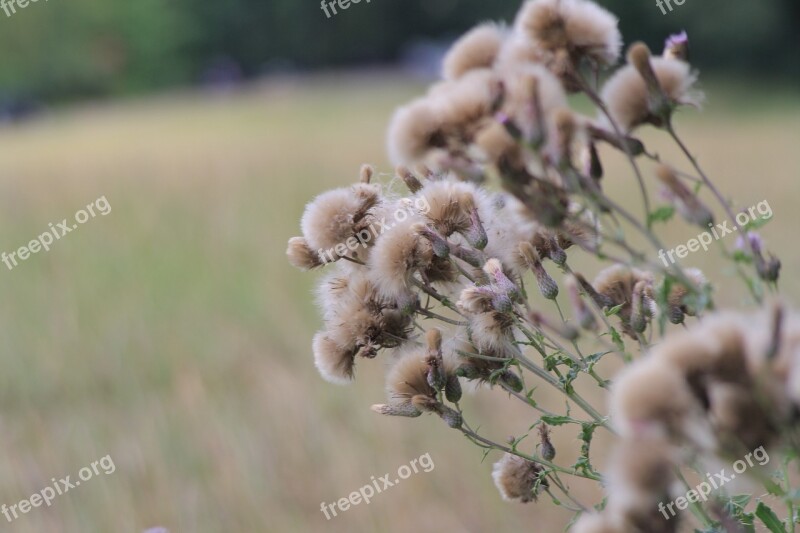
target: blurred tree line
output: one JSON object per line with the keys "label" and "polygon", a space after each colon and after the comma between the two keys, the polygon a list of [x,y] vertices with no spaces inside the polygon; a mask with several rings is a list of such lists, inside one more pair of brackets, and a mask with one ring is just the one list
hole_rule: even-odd
{"label": "blurred tree line", "polygon": [[[8,18],[0,10],[0,95],[24,95],[50,100],[141,91],[200,81],[207,71],[223,60],[248,76],[285,68],[300,70],[334,66],[347,66],[396,60],[410,40],[453,38],[481,20],[511,20],[521,0],[362,0],[328,19],[316,0],[54,0],[32,4]],[[659,51],[665,35],[685,28],[690,33],[694,64],[708,70],[797,78],[800,74],[800,2],[793,0],[689,0],[664,15],[653,0],[599,0],[620,17],[625,42],[642,39]]]}

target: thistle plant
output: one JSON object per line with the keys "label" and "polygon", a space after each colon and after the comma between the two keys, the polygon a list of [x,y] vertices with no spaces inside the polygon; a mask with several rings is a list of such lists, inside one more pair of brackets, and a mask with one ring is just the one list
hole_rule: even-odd
{"label": "thistle plant", "polygon": [[[307,205],[301,224],[303,235],[289,240],[288,261],[302,270],[324,269],[316,294],[325,327],[312,340],[315,364],[323,378],[334,383],[350,383],[364,359],[387,358],[386,399],[371,408],[381,415],[410,418],[432,414],[487,453],[500,453],[492,475],[502,498],[526,503],[546,499],[575,513],[570,530],[579,533],[602,532],[751,531],[759,520],[771,531],[794,531],[797,496],[788,476],[798,451],[797,413],[800,406],[800,317],[776,297],[781,261],[767,252],[756,221],[739,224],[735,207],[724,197],[679,135],[674,119],[679,108],[701,106],[696,73],[688,62],[688,36],[672,35],[658,57],[640,42],[629,46],[624,66],[617,68],[623,43],[614,15],[589,0],[530,0],[523,4],[512,26],[484,23],[457,40],[444,59],[441,79],[422,96],[396,110],[388,128],[388,152],[397,170],[380,184],[372,167],[363,166],[357,183],[321,194]],[[735,269],[753,309],[727,312],[714,305],[714,283],[697,269],[655,260],[664,247],[658,231],[679,216],[706,231],[722,214],[745,235],[734,252],[716,240],[719,254]],[[768,450],[781,458],[782,472],[748,469],[755,495],[770,494],[786,507],[775,512],[762,500],[720,489],[686,501],[687,512],[668,515],[662,505],[688,492],[687,476],[702,476],[712,464],[735,462],[753,450]],[[530,407],[529,432],[504,441],[476,430],[480,422],[462,409],[461,395],[495,393]],[[632,208],[605,192],[603,158],[614,152],[621,154],[630,170],[629,180],[636,199]],[[675,143],[686,160],[667,162],[635,135],[640,128],[659,129],[658,143]],[[606,431],[615,443],[605,471],[595,469],[591,443],[597,433]],[[573,477],[600,484],[608,496],[597,502],[582,502],[569,488]],[[573,458],[555,448],[551,435],[577,431],[583,447]],[[565,398],[561,413],[544,409],[536,398],[546,389]],[[570,95],[581,95],[596,107],[595,117],[570,109]],[[599,273],[591,276],[570,266],[573,256],[591,257]],[[602,376],[600,363],[612,357],[626,366],[617,376]],[[599,389],[603,401],[590,403],[585,390]]]}

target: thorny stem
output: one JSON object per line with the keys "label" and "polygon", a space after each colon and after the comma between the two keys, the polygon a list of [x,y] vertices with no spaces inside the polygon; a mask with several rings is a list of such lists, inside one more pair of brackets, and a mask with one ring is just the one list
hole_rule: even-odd
{"label": "thorny stem", "polygon": [[452,302],[447,298],[439,293],[434,289],[412,277],[411,280],[411,284],[423,291],[426,294],[437,300],[443,305],[463,317],[464,316]]}
{"label": "thorny stem", "polygon": [[[697,160],[678,135],[670,120],[666,126],[666,130],[690,162],[701,178],[703,182],[709,189],[723,208],[730,221],[733,223],[737,231],[743,228],[738,222],[734,213],[726,199],[700,166]],[[745,279],[745,282],[757,303],[762,304],[762,298],[751,286],[749,280]],[[754,257],[757,255],[752,244],[747,238],[743,239]],[[742,274],[737,265],[737,271]]]}
{"label": "thorny stem", "polygon": [[469,323],[461,321],[453,320],[430,311],[419,306],[416,312],[426,317],[442,321],[449,324],[459,326],[465,326]]}
{"label": "thorny stem", "polygon": [[605,418],[598,412],[583,398],[577,392],[568,390],[557,380],[542,368],[538,366],[524,356],[519,356],[519,361],[521,365],[541,378],[564,394],[574,402],[599,424],[612,432],[614,432],[607,423]]}
{"label": "thorny stem", "polygon": [[608,109],[603,101],[596,92],[586,81],[581,73],[576,78],[583,91],[608,119],[613,129],[616,136],[622,141],[622,145],[625,154],[636,176],[643,202],[645,213],[645,218],[649,228],[651,217],[650,202],[642,174],[628,145],[624,141],[624,137],[619,126],[611,115]]}
{"label": "thorny stem", "polygon": [[[586,508],[579,504],[578,504],[580,508],[570,506],[563,502],[553,494],[549,487],[544,487],[544,491],[553,499],[553,503],[562,507],[568,511],[575,513],[579,513],[586,510]],[[561,492],[574,503],[577,503],[568,493],[561,489]]]}
{"label": "thorny stem", "polygon": [[[519,352],[514,358],[519,364],[571,399],[588,414],[600,425],[613,432],[604,417],[599,413],[584,399],[576,391],[569,391],[564,388],[561,383],[543,368],[540,367]],[[460,355],[498,362],[507,362],[509,359],[481,355],[457,350]]]}
{"label": "thorny stem", "polygon": [[464,422],[460,430],[468,438],[477,445],[486,449],[494,449],[515,455],[522,458],[546,467],[554,471],[595,481],[601,481],[601,476],[596,474],[590,474],[568,469],[555,464],[540,457],[536,457],[525,454],[509,447],[495,442],[478,434],[474,431]]}
{"label": "thorny stem", "polygon": [[[696,501],[692,502],[689,498],[689,506],[695,516],[707,529],[711,529],[714,522],[708,515],[703,507]],[[676,476],[688,491],[691,487],[677,466],[673,469]]]}
{"label": "thorny stem", "polygon": [[588,508],[570,494],[569,490],[564,484],[559,477],[557,472],[552,472],[550,478],[559,489],[564,493],[567,498],[580,508],[580,511],[584,512],[588,512]]}

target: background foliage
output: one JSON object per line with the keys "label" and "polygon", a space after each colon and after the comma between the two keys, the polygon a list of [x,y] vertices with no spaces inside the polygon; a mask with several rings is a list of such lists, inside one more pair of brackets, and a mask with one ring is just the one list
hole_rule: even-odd
{"label": "background foliage", "polygon": [[[204,0],[72,0],[30,4],[9,18],[0,12],[0,96],[29,96],[48,100],[133,92],[195,82],[222,59],[237,65],[247,77],[278,69],[299,70],[389,62],[400,58],[410,42],[458,35],[479,20],[503,18],[508,21],[520,3],[516,0],[374,0],[353,5],[328,20],[315,0],[230,0],[221,3]],[[800,4],[795,0],[689,0],[664,16],[654,1],[604,0],[600,2],[620,16],[622,33],[629,40],[644,39],[659,51],[661,36],[682,29],[689,31],[693,45],[693,62],[702,68],[796,79],[800,72],[800,37],[794,26],[800,18]]]}

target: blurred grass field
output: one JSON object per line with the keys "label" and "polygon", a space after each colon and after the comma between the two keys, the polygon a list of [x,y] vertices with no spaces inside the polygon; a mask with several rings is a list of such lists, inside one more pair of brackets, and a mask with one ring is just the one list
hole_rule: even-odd
{"label": "blurred grass field", "polygon": [[[410,420],[387,419],[369,411],[370,404],[382,401],[383,359],[360,364],[358,384],[344,389],[322,382],[313,367],[309,340],[320,323],[309,294],[316,275],[293,271],[283,256],[287,239],[298,233],[303,204],[325,189],[354,182],[360,163],[371,162],[387,173],[383,134],[392,109],[421,91],[421,86],[394,78],[332,77],[276,82],[229,93],[184,93],[120,103],[69,108],[0,131],[0,251],[11,252],[104,194],[113,209],[108,216],[95,218],[10,272],[0,263],[0,436],[0,503],[11,505],[110,453],[117,471],[97,477],[55,500],[51,507],[35,509],[3,528],[17,532],[134,532],[162,524],[173,532],[290,532],[523,531],[560,531],[566,517],[547,502],[522,506],[501,502],[489,477],[494,456],[482,462],[482,453],[432,417]],[[755,93],[712,84],[705,112],[683,111],[677,125],[711,175],[743,208],[768,199],[775,218],[763,231],[768,247],[783,259],[782,289],[800,303],[800,288],[793,278],[800,264],[795,232],[800,221],[800,99],[790,93]],[[425,453],[430,453],[436,469],[420,474],[327,522],[319,503],[332,502]],[[534,420],[500,393],[484,391],[466,402],[474,421],[499,440],[525,430]],[[744,293],[713,252],[699,252],[685,260],[719,282],[718,301],[739,306]],[[618,157],[609,159],[605,184],[611,195],[631,204],[636,187]],[[580,444],[571,430],[555,435],[560,457],[567,465]],[[698,231],[679,224],[661,233],[667,243],[683,244]],[[678,159],[663,135],[649,131],[643,138],[666,158]],[[560,401],[544,397],[543,404],[561,410]]]}

